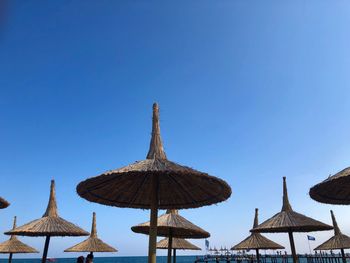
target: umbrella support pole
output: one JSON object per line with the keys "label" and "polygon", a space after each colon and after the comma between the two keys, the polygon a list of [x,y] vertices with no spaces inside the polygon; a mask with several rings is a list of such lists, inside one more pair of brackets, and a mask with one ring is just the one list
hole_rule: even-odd
{"label": "umbrella support pole", "polygon": [[176,249],[173,249],[173,263],[176,263]]}
{"label": "umbrella support pole", "polygon": [[260,261],[259,249],[256,249],[256,253],[257,263],[261,262]]}
{"label": "umbrella support pole", "polygon": [[7,262],[11,263],[12,261],[13,253],[10,253],[9,256],[9,261]]}
{"label": "umbrella support pole", "polygon": [[45,244],[42,258],[42,263],[46,263],[48,251],[48,249],[50,241],[50,236],[46,236]]}
{"label": "umbrella support pole", "polygon": [[151,178],[151,194],[152,192],[151,201],[150,222],[149,243],[148,263],[156,263],[156,250],[157,232],[157,228],[158,206],[158,176],[156,175],[152,175]]}
{"label": "umbrella support pole", "polygon": [[170,228],[168,240],[169,242],[168,247],[167,262],[167,263],[171,263],[171,259],[172,245],[173,240],[172,235],[172,231]]}
{"label": "umbrella support pole", "polygon": [[346,259],[344,249],[341,249],[341,251],[342,259],[343,263],[346,263]]}
{"label": "umbrella support pole", "polygon": [[298,260],[296,252],[294,240],[293,235],[294,234],[290,231],[288,232],[289,238],[291,249],[293,259],[293,263],[298,263]]}

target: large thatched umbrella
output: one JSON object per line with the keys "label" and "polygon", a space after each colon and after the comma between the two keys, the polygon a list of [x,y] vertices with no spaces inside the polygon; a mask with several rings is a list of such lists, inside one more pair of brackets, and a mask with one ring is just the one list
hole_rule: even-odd
{"label": "large thatched umbrella", "polygon": [[91,254],[94,252],[116,252],[118,251],[114,248],[105,243],[100,239],[99,239],[97,235],[96,224],[96,215],[94,211],[93,216],[91,232],[89,238],[78,244],[65,250],[65,252],[90,252]]}
{"label": "large thatched umbrella", "polygon": [[[173,251],[173,263],[176,263],[176,250],[201,250],[201,249],[188,241],[184,239],[180,238],[172,238],[171,244]],[[169,238],[167,238],[160,240],[157,244],[157,249],[169,249],[169,245],[170,243]]]}
{"label": "large thatched umbrella", "polygon": [[[274,249],[272,250],[279,249],[284,249],[284,247],[268,239],[259,233],[253,232],[252,234],[245,239],[236,245],[231,248],[231,250],[245,250],[254,249],[256,250],[257,262],[261,261],[260,260],[259,249]],[[258,208],[255,209],[255,214],[253,226],[253,229],[257,227],[258,225]]]}
{"label": "large thatched umbrella", "polygon": [[348,167],[339,172],[334,175],[329,177],[322,182],[312,187],[309,192],[311,198],[317,201],[322,203],[333,204],[350,204],[350,167]]}
{"label": "large thatched umbrella", "polygon": [[58,215],[55,193],[55,183],[53,179],[51,182],[49,202],[45,213],[40,219],[34,220],[22,226],[18,227],[13,230],[4,233],[10,235],[14,234],[24,236],[36,236],[34,237],[42,236],[46,237],[44,249],[42,259],[42,263],[46,263],[47,254],[50,240],[50,237],[55,236],[85,236],[90,234],[79,227],[65,220]]}
{"label": "large thatched umbrella", "polygon": [[[171,257],[172,243],[173,237],[178,238],[195,238],[193,239],[202,238],[207,238],[211,235],[208,232],[195,225],[183,217],[178,214],[178,210],[172,209],[174,210],[169,210],[163,215],[158,218],[157,229],[157,235],[167,237],[169,238],[168,253],[168,263],[172,262],[171,261]],[[133,232],[145,234],[150,234],[150,222],[146,222],[138,225],[131,228]]]}
{"label": "large thatched umbrella", "polygon": [[[38,253],[38,251],[22,242],[14,235],[11,235],[10,239],[2,243],[0,243],[0,253],[3,254],[9,254],[9,261],[7,262],[11,263],[12,261],[13,254],[22,253]],[[13,229],[17,228],[16,227],[16,217],[15,215],[13,225]]]}
{"label": "large thatched umbrella", "polygon": [[343,262],[346,263],[346,260],[344,250],[350,248],[350,237],[343,234],[342,233],[339,228],[332,210],[330,210],[334,229],[334,236],[314,249],[315,250],[330,250],[339,249],[341,250],[342,258]]}
{"label": "large thatched umbrella", "polygon": [[1,197],[0,198],[0,209],[2,209],[6,208],[10,205],[9,202],[8,202],[4,199]]}
{"label": "large thatched umbrella", "polygon": [[156,246],[158,209],[170,209],[193,208],[209,205],[224,201],[230,197],[231,193],[231,189],[225,181],[185,166],[167,160],[163,147],[160,132],[158,104],[153,104],[153,119],[152,136],[150,144],[150,148],[146,160],[140,161],[122,168],[110,171],[96,177],[88,179],[80,183],[77,187],[77,191],[80,196],[90,201],[106,205],[121,207],[126,207],[146,209],[151,209],[150,216],[150,227],[148,261],[151,263],[156,263]]}
{"label": "large thatched umbrella", "polygon": [[329,230],[333,229],[333,227],[293,211],[288,199],[287,187],[286,183],[286,179],[287,178],[283,177],[283,204],[281,212],[274,215],[274,216],[251,230],[253,232],[269,232],[274,233],[281,232],[285,232],[289,234],[290,245],[294,263],[297,263],[298,260],[295,248],[293,236],[293,232],[307,232],[316,231]]}

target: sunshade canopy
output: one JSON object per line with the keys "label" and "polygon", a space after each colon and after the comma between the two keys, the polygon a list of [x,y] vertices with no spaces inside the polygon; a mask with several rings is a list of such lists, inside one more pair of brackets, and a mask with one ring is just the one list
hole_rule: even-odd
{"label": "sunshade canopy", "polygon": [[2,209],[6,208],[10,205],[6,200],[1,197],[0,198],[0,209]]}
{"label": "sunshade canopy", "polygon": [[114,248],[105,243],[100,239],[99,239],[97,235],[96,222],[96,215],[94,211],[93,215],[92,226],[91,232],[89,238],[78,244],[72,247],[65,250],[65,252],[116,252],[118,251]]}
{"label": "sunshade canopy", "polygon": [[314,231],[329,230],[333,229],[333,227],[311,218],[293,211],[288,199],[288,195],[286,182],[286,178],[283,176],[283,204],[281,212],[277,213],[271,218],[265,221],[250,231],[255,232],[309,232]]}
{"label": "sunshade canopy", "polygon": [[309,192],[311,198],[317,201],[322,203],[335,204],[350,204],[350,167],[348,167],[339,172],[334,175],[329,177],[322,182],[312,187]]}
{"label": "sunshade canopy", "polygon": [[[0,243],[0,253],[7,254],[13,253],[11,254],[20,253],[37,253],[39,252],[35,249],[27,245],[19,240],[15,235],[11,235],[10,239],[2,243]],[[16,217],[14,217],[13,229],[17,228],[16,227]]]}
{"label": "sunshade canopy", "polygon": [[[284,249],[284,247],[272,241],[258,233],[252,233],[252,234],[242,241],[236,245],[231,248],[231,250],[240,250],[259,249]],[[258,210],[256,207],[255,211],[255,215],[254,219],[253,228],[257,227],[258,225]]]}
{"label": "sunshade canopy", "polygon": [[342,249],[346,249],[350,248],[350,237],[347,236],[343,234],[342,233],[339,228],[332,210],[331,209],[331,214],[334,230],[334,236],[314,249],[315,250],[325,250]]}
{"label": "sunshade canopy", "polygon": [[[180,238],[173,238],[172,241],[172,249],[189,250],[201,250],[201,249],[188,241],[184,239]],[[157,243],[157,248],[160,249],[168,249],[169,241],[169,240],[170,239],[166,238],[161,240]]]}
{"label": "sunshade canopy", "polygon": [[[170,230],[172,237],[183,238],[206,238],[210,236],[208,232],[195,225],[183,217],[179,215],[177,210],[168,210],[167,212],[158,218],[157,231],[157,235],[166,237],[170,235]],[[138,233],[149,234],[150,228],[150,221],[142,224],[131,227],[132,231]]]}
{"label": "sunshade canopy", "polygon": [[46,211],[43,216],[39,219],[30,222],[5,233],[5,234],[12,235],[12,234],[26,236],[80,236],[89,235],[89,233],[77,226],[65,220],[58,215],[55,193],[55,183],[53,179],[51,182],[49,202]]}
{"label": "sunshade canopy", "polygon": [[77,187],[78,194],[89,201],[111,206],[150,209],[152,197],[151,177],[156,177],[158,189],[158,209],[167,209],[195,208],[220,202],[229,198],[231,194],[231,189],[226,182],[220,179],[168,160],[164,151],[160,134],[159,115],[158,105],[154,103],[153,110],[153,119],[152,138],[150,144],[150,148],[146,159],[118,169],[109,171],[104,173],[99,176],[88,179],[80,183]]}

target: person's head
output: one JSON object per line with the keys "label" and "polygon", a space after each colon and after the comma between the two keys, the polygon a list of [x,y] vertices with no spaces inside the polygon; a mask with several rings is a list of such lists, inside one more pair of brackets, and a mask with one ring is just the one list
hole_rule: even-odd
{"label": "person's head", "polygon": [[83,256],[79,256],[77,259],[77,263],[84,263],[84,257]]}

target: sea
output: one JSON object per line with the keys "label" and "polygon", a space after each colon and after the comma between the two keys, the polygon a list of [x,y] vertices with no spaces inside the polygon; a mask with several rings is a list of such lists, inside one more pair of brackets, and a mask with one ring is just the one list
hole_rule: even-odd
{"label": "sea", "polygon": [[[94,263],[146,263],[148,262],[147,257],[143,257],[142,256],[138,257],[95,257],[94,259]],[[176,261],[178,263],[194,263],[196,258],[196,256],[177,256]],[[15,259],[15,258],[11,261],[14,263],[40,263],[42,259]],[[76,258],[58,258],[52,263],[76,263]],[[158,256],[157,259],[157,263],[166,263],[167,261],[167,257],[165,256]],[[0,258],[0,263],[3,263],[8,262],[8,259],[2,258],[1,260]]]}

